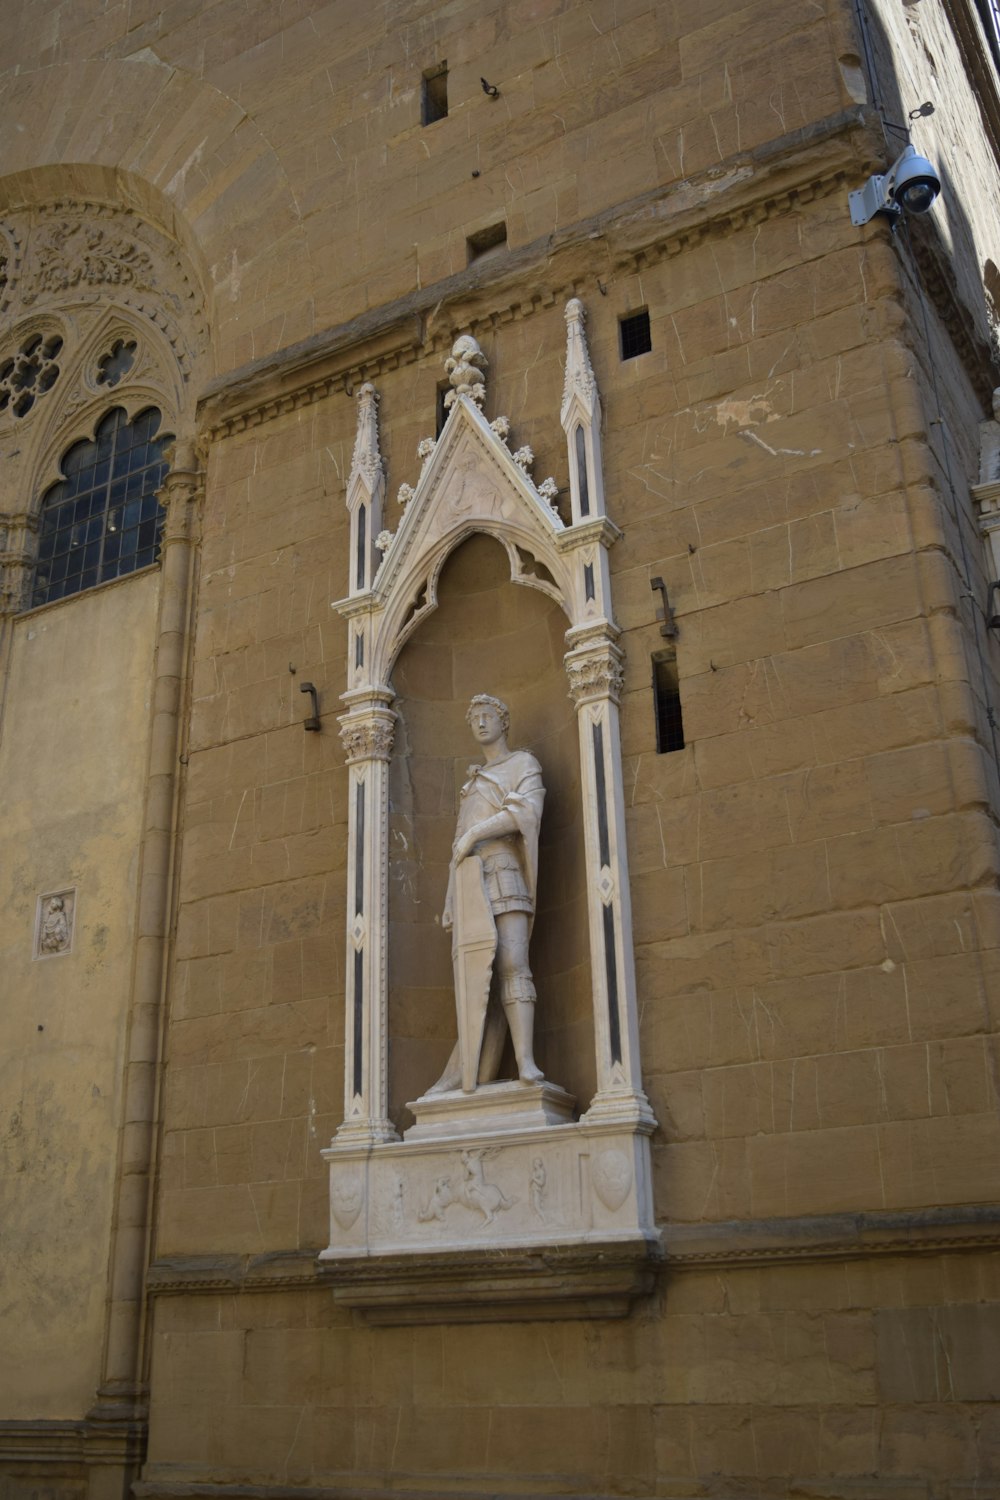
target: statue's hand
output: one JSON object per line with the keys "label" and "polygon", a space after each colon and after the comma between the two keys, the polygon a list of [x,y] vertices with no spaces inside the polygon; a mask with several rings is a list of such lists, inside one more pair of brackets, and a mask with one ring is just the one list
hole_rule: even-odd
{"label": "statue's hand", "polygon": [[474,829],[470,830],[456,839],[453,845],[453,862],[456,866],[473,851],[478,840]]}

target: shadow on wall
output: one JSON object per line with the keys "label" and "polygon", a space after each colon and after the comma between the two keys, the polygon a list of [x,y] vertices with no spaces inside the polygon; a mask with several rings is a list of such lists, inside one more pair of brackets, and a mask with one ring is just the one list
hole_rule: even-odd
{"label": "shadow on wall", "polygon": [[[531,962],[537,989],[536,1056],[547,1077],[567,1088],[584,1109],[596,1089],[577,728],[563,667],[567,619],[556,603],[536,590],[511,583],[507,555],[496,540],[477,534],[450,556],[439,583],[439,606],[405,646],[392,673],[399,719],[390,777],[390,1058],[390,1116],[401,1131],[413,1121],[405,1106],[437,1080],[456,1038],[450,935],[440,926],[460,792],[470,765],[483,760],[464,717],[472,694],[486,692],[505,700],[511,711],[510,747],[531,749],[542,765],[546,794],[540,841],[538,906],[531,945]],[[507,1056],[500,1076],[514,1076],[513,1056]]]}

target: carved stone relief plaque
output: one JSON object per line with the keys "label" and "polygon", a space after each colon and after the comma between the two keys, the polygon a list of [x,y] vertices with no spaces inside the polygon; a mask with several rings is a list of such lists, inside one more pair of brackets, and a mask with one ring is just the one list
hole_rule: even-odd
{"label": "carved stone relief plaque", "polygon": [[40,895],[37,901],[33,956],[37,959],[48,958],[68,953],[72,950],[76,904],[76,892],[74,888]]}

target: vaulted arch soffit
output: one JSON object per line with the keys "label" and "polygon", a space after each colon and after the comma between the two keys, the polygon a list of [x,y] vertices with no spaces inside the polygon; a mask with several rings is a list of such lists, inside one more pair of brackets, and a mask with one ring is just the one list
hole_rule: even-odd
{"label": "vaulted arch soffit", "polygon": [[[202,312],[211,335],[211,373],[224,371],[268,351],[267,326],[287,343],[312,333],[312,278],[303,220],[281,160],[255,120],[233,98],[146,50],[139,57],[56,64],[0,80],[0,221],[18,238],[12,217],[59,200],[108,204],[161,231],[187,261],[200,296]],[[84,101],[68,130],[63,102],[67,97]],[[20,251],[15,242],[7,266],[17,272]]]}
{"label": "vaulted arch soffit", "polygon": [[3,509],[32,514],[46,486],[59,477],[59,461],[67,443],[90,436],[111,405],[122,406],[129,415],[154,405],[177,437],[193,436],[196,401],[212,363],[202,284],[184,251],[171,238],[136,212],[99,201],[63,198],[27,205],[6,214],[0,227],[0,254],[5,260],[3,295],[6,305],[0,337],[0,458],[4,466]]}

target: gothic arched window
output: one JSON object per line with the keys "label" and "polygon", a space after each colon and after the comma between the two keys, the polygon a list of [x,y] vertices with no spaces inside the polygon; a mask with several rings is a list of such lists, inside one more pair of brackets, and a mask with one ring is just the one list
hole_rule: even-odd
{"label": "gothic arched window", "polygon": [[163,453],[172,436],[159,434],[162,413],[150,406],[129,420],[126,411],[119,406],[108,413],[97,426],[94,439],[75,442],[61,460],[62,480],[51,486],[43,498],[40,513],[38,555],[30,605],[35,606],[71,595],[155,562],[164,515],[155,497],[168,468]]}

